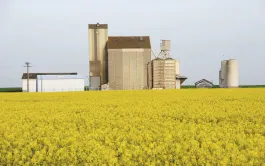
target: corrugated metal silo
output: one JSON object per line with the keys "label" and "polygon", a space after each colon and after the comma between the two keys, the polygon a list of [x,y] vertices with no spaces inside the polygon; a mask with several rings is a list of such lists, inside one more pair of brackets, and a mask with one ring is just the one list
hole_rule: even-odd
{"label": "corrugated metal silo", "polygon": [[165,59],[164,73],[165,77],[165,89],[175,89],[176,87],[176,60],[169,58],[170,59]]}
{"label": "corrugated metal silo", "polygon": [[152,64],[150,61],[147,65],[147,72],[148,86],[147,84],[149,90],[150,89],[152,88],[153,77],[152,70]]}
{"label": "corrugated metal silo", "polygon": [[176,61],[173,59],[161,59],[157,58],[152,61],[153,77],[153,88],[158,89],[156,88],[171,89],[175,89],[176,87]]}
{"label": "corrugated metal silo", "polygon": [[152,68],[153,84],[152,88],[164,88],[164,60],[162,59],[157,58],[157,59],[152,60]]}
{"label": "corrugated metal silo", "polygon": [[239,80],[238,65],[237,60],[233,59],[231,59],[227,61],[227,87],[230,88],[237,88],[239,85]]}
{"label": "corrugated metal silo", "polygon": [[[175,74],[179,76],[180,74],[180,62],[181,61],[177,60],[176,59],[175,64],[176,69]],[[176,89],[180,89],[181,85],[180,79],[175,79],[176,81]]]}
{"label": "corrugated metal silo", "polygon": [[161,51],[170,51],[171,49],[171,41],[169,40],[162,40],[161,47]]}

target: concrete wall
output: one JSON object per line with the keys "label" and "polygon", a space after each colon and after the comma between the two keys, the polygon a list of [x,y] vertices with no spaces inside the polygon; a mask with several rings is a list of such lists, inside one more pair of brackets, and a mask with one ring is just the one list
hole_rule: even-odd
{"label": "concrete wall", "polygon": [[107,49],[108,33],[108,29],[89,29],[88,31],[89,37],[88,35],[89,43],[89,51],[90,71],[90,76],[100,76],[101,78],[101,84],[103,84],[107,83],[108,76],[107,75],[108,71],[107,73]]}
{"label": "concrete wall", "polygon": [[99,90],[101,86],[100,81],[101,83],[100,78],[100,76],[91,76],[90,79],[90,89],[93,90]]}
{"label": "concrete wall", "polygon": [[232,59],[228,61],[227,62],[227,76],[226,74],[227,78],[227,82],[226,80],[227,86],[229,88],[238,88],[239,86],[239,78],[238,65],[237,61],[238,60]]}
{"label": "concrete wall", "polygon": [[147,89],[148,87],[147,74],[147,65],[151,60],[151,49],[108,49],[108,68],[109,88],[112,89],[121,89],[125,90],[134,89]]}

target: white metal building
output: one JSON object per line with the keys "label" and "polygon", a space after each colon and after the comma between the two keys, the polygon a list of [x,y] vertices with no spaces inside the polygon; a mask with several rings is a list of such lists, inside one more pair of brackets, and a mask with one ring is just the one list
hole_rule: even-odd
{"label": "white metal building", "polygon": [[59,92],[78,91],[84,91],[85,82],[85,78],[83,76],[77,75],[39,75],[37,76],[36,87],[36,91],[39,92]]}
{"label": "white metal building", "polygon": [[[36,92],[36,80],[38,75],[77,75],[77,73],[29,73],[29,92]],[[27,73],[23,73],[22,78],[22,90],[23,92],[27,92]]]}

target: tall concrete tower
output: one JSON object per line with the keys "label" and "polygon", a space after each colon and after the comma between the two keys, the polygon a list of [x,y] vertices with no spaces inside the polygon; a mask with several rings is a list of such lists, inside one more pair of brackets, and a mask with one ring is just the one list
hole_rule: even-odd
{"label": "tall concrete tower", "polygon": [[100,88],[102,84],[106,84],[108,81],[108,77],[107,72],[108,74],[107,67],[108,63],[107,54],[107,50],[108,30],[108,24],[102,24],[96,23],[98,24],[89,24],[88,26],[89,52],[89,56],[90,74],[89,72],[90,80],[90,86],[92,89],[96,89]]}

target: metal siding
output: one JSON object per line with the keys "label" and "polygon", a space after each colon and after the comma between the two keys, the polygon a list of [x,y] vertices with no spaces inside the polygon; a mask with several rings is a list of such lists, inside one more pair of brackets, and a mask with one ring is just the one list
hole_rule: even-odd
{"label": "metal siding", "polygon": [[131,54],[130,59],[130,67],[129,65],[130,69],[130,79],[129,77],[130,81],[130,85],[129,89],[137,89],[137,69],[136,71],[137,67],[137,55],[135,53],[135,52]]}
{"label": "metal siding", "polygon": [[84,79],[46,79],[41,77],[37,80],[38,82],[38,86],[39,92],[60,92],[77,91],[84,91],[84,85],[85,87]]}
{"label": "metal siding", "polygon": [[116,52],[115,59],[116,60],[115,63],[115,74],[116,72],[115,79],[115,83],[116,85],[112,88],[119,90],[119,89],[123,89],[123,74],[124,66],[121,64],[123,64],[122,51],[120,50]]}
{"label": "metal siding", "polygon": [[123,52],[122,58],[123,60],[123,71],[122,76],[123,84],[122,89],[126,89],[125,90],[129,89],[130,83],[130,52]]}
{"label": "metal siding", "polygon": [[144,83],[144,88],[147,88],[148,86],[148,82],[147,77],[148,79],[147,74],[148,76],[147,71],[146,69],[145,71],[146,66],[150,61],[151,63],[151,49],[145,49],[143,53],[144,55],[144,62],[143,66],[144,64],[143,68],[144,72],[143,71],[144,75],[144,81],[143,85]]}
{"label": "metal siding", "polygon": [[149,61],[150,63],[151,57],[151,50],[147,48],[147,51],[143,49],[110,49],[108,50],[109,66],[109,88],[112,89],[138,89],[147,88],[147,73],[146,66]]}
{"label": "metal siding", "polygon": [[153,77],[153,88],[158,88],[171,89],[175,89],[176,87],[176,61],[174,60],[164,60],[158,59],[160,60],[154,60],[152,61]]}
{"label": "metal siding", "polygon": [[180,89],[181,88],[181,84],[180,79],[176,79],[176,89]]}
{"label": "metal siding", "polygon": [[[36,92],[36,79],[29,79],[29,92]],[[23,92],[27,92],[27,79],[22,79],[22,90]]]}
{"label": "metal siding", "polygon": [[152,81],[153,83],[152,78],[152,64],[150,61],[147,66],[147,70],[148,74],[147,72],[148,76],[147,74],[148,82],[148,89],[151,89],[152,87]]}
{"label": "metal siding", "polygon": [[171,49],[171,41],[169,40],[162,40],[161,47],[161,51],[170,51]]}
{"label": "metal siding", "polygon": [[176,85],[176,80],[175,82],[176,78],[175,79],[176,75],[176,61],[174,60],[165,60],[165,67],[164,65],[165,69],[164,71],[165,73],[164,72],[165,78],[165,88],[168,89],[175,89]]}
{"label": "metal siding", "polygon": [[116,60],[115,55],[116,57],[115,52],[108,52],[108,60],[109,58],[108,65],[108,73],[109,87],[110,89],[116,86],[115,76],[116,78],[115,70],[115,66],[116,68],[115,64]]}
{"label": "metal siding", "polygon": [[206,82],[202,82],[198,84],[195,86],[198,88],[212,88],[212,84]]}
{"label": "metal siding", "polygon": [[137,63],[137,86],[136,84],[137,89],[141,89],[143,85],[144,77],[143,79],[144,75],[143,67],[144,61],[144,56],[142,52],[138,52],[137,55],[138,56]]}
{"label": "metal siding", "polygon": [[175,61],[176,65],[175,63],[176,67],[176,75],[180,75],[180,61],[178,60]]}

